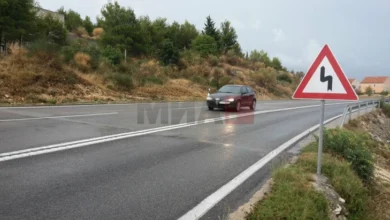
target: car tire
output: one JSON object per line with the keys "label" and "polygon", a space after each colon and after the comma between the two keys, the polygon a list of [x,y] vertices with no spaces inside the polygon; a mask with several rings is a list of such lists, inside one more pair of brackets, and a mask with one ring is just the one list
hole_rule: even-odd
{"label": "car tire", "polygon": [[235,107],[235,111],[238,112],[240,111],[241,107],[241,102],[242,101],[238,100]]}
{"label": "car tire", "polygon": [[214,108],[212,107],[208,107],[208,108],[211,112]]}
{"label": "car tire", "polygon": [[256,100],[253,100],[253,101],[250,107],[250,110],[255,110],[256,106]]}

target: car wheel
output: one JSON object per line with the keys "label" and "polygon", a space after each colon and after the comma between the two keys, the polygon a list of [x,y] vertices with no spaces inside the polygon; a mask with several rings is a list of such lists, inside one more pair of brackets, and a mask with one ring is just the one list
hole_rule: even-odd
{"label": "car wheel", "polygon": [[240,111],[241,107],[241,102],[239,101],[237,101],[236,107],[235,111],[238,112]]}
{"label": "car wheel", "polygon": [[255,110],[256,106],[256,100],[253,100],[251,107],[250,105],[250,110]]}
{"label": "car wheel", "polygon": [[211,112],[213,109],[213,107],[208,107],[208,108]]}

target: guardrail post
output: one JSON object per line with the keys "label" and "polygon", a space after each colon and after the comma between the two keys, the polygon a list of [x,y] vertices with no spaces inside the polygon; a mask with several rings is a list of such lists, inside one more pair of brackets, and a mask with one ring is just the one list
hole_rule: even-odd
{"label": "guardrail post", "polygon": [[349,123],[351,120],[352,114],[352,110],[350,106],[348,107],[349,113]]}
{"label": "guardrail post", "polygon": [[360,101],[358,104],[358,117],[360,117]]}
{"label": "guardrail post", "polygon": [[348,109],[349,106],[346,106],[343,111],[343,113],[341,119],[340,126],[338,127],[342,128],[344,124]]}

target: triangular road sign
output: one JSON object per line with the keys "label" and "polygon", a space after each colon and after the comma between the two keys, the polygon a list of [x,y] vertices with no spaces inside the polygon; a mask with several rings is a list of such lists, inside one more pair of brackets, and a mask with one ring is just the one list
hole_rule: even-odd
{"label": "triangular road sign", "polygon": [[358,97],[338,63],[331,51],[328,45],[325,45],[298,86],[295,92],[294,91],[293,99],[303,99],[326,100],[358,100]]}

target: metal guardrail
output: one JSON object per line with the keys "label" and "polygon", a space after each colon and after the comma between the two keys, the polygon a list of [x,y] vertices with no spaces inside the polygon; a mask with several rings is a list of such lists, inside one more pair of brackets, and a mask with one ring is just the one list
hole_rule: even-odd
{"label": "metal guardrail", "polygon": [[357,111],[358,113],[359,118],[361,114],[361,110],[372,107],[375,107],[380,108],[380,104],[382,100],[385,103],[390,103],[390,98],[385,98],[387,99],[370,100],[366,101],[362,101],[347,105],[344,109],[341,122],[339,127],[343,127],[347,115],[349,115],[349,117],[348,121],[350,121],[352,116],[352,113]]}

